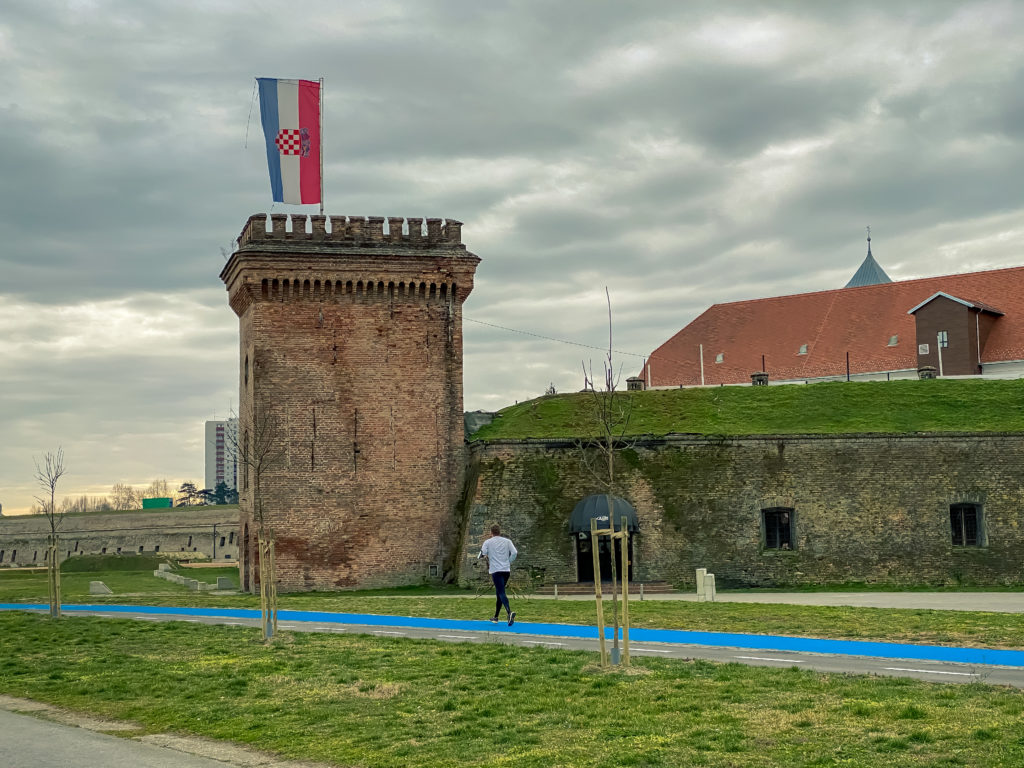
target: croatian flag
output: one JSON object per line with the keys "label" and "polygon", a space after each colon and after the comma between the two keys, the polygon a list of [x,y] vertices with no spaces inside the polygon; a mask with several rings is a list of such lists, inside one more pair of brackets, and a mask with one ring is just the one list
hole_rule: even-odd
{"label": "croatian flag", "polygon": [[265,78],[257,78],[260,96],[261,120],[265,137],[273,201],[294,204],[322,203],[320,112],[320,83],[315,81]]}

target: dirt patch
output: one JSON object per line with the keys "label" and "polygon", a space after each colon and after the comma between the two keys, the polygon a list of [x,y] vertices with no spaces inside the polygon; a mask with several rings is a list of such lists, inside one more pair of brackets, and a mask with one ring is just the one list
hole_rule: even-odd
{"label": "dirt patch", "polygon": [[39,702],[7,696],[0,696],[0,708],[14,712],[33,715],[48,720],[66,725],[81,727],[89,730],[110,733],[116,733],[128,731],[140,731],[144,730],[137,724],[124,721],[104,720]]}

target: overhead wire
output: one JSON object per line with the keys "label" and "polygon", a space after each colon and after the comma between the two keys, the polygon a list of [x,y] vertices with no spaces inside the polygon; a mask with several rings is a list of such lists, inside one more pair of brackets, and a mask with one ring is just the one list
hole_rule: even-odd
{"label": "overhead wire", "polygon": [[[477,324],[553,342],[584,348],[608,352],[607,348],[544,335],[520,329],[513,328],[471,318],[463,316],[463,319]],[[644,359],[656,359],[661,361],[682,364],[681,362],[659,355],[655,356],[612,349],[613,354],[632,356]]]}

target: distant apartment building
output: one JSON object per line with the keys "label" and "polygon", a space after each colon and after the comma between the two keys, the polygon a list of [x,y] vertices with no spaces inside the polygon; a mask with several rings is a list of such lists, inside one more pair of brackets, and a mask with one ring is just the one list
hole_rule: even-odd
{"label": "distant apartment building", "polygon": [[213,491],[221,481],[230,489],[237,490],[237,428],[238,422],[235,417],[225,420],[206,421],[205,426],[205,487]]}

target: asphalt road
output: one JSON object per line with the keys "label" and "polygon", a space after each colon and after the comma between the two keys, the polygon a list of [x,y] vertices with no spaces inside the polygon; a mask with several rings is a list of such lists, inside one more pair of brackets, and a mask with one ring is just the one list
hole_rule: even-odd
{"label": "asphalt road", "polygon": [[0,764],[7,768],[128,768],[225,768],[225,762],[199,757],[176,750],[164,748],[89,730],[38,719],[37,717],[0,710]]}
{"label": "asphalt road", "polygon": [[[913,658],[915,646],[894,646],[890,656],[866,656],[769,649],[756,649],[679,643],[635,642],[631,644],[630,656],[687,659],[699,658],[720,662],[732,662],[755,666],[794,667],[832,673],[868,674],[914,678],[933,682],[960,683],[982,682],[1024,688],[1024,666],[954,662]],[[492,626],[483,622],[463,622],[459,629],[405,626],[416,621],[397,617],[380,617],[388,623],[368,624],[337,623],[326,618],[322,621],[279,621],[279,629],[287,631],[367,634],[383,637],[403,637],[435,640],[444,642],[501,643],[526,647],[599,651],[598,639],[557,636],[557,625],[518,625],[519,631],[512,633],[502,624]],[[166,614],[148,611],[140,606],[127,611],[75,610],[74,615],[93,615],[149,621],[178,621],[235,626],[258,627],[258,619],[237,617],[229,618],[196,614]],[[532,634],[521,630],[527,626],[544,627],[544,634]],[[484,629],[462,628],[471,624],[483,625]],[[901,657],[901,648],[907,650]]]}

